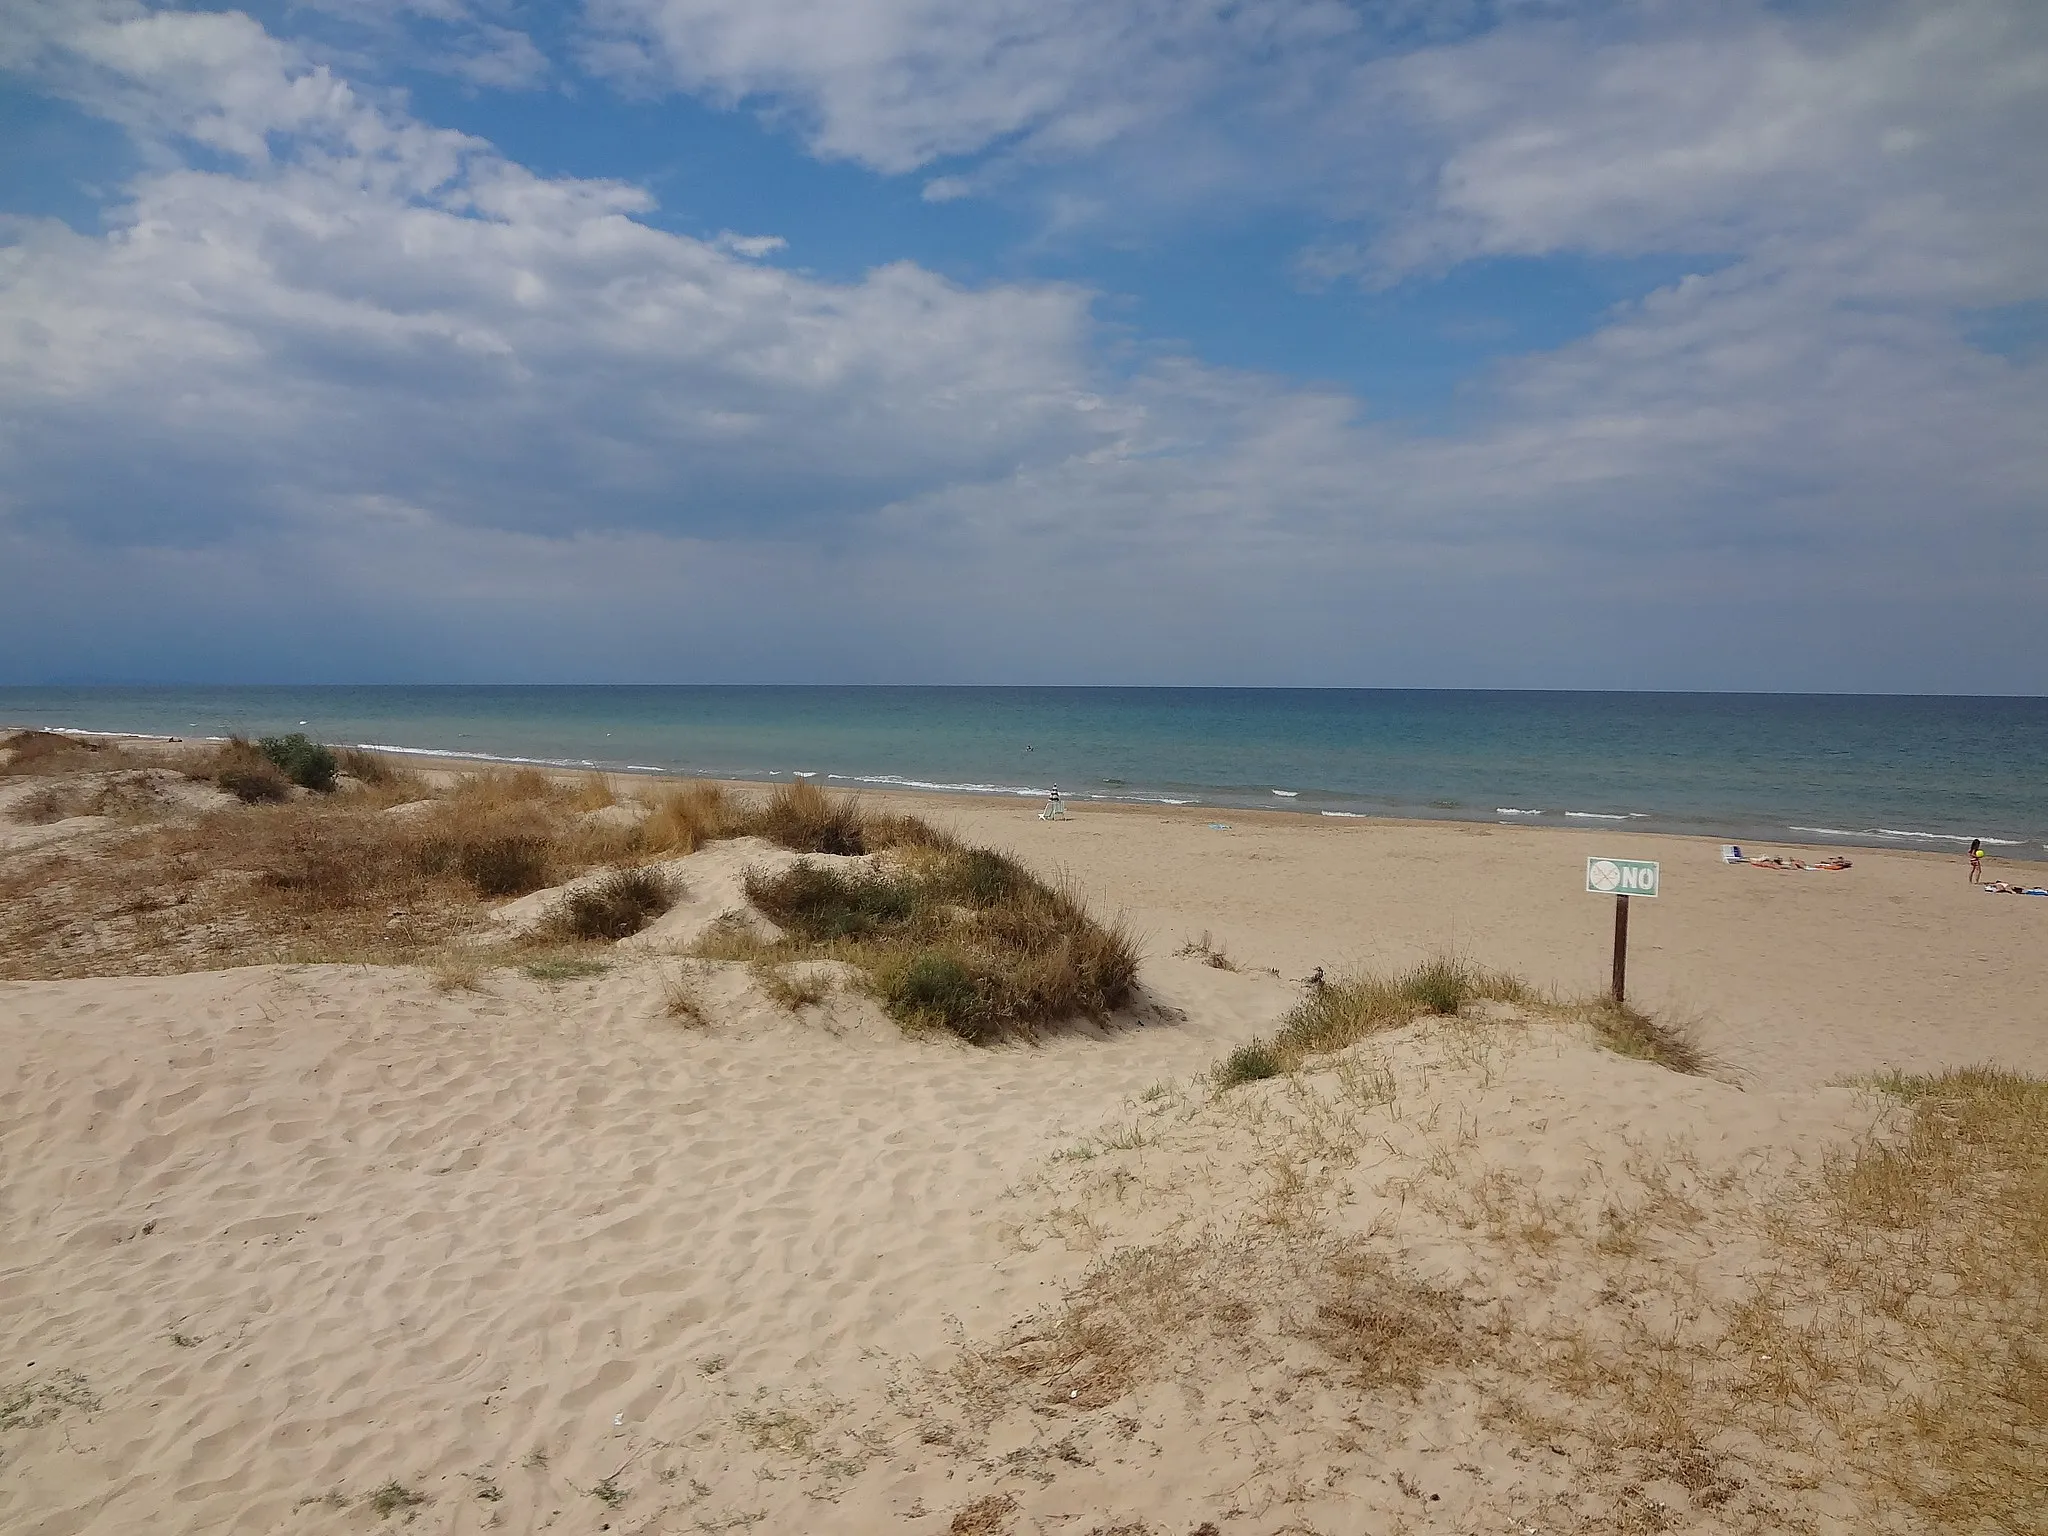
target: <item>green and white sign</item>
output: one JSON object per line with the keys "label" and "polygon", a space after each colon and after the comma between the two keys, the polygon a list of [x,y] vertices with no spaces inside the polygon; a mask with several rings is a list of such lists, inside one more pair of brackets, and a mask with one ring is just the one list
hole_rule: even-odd
{"label": "green and white sign", "polygon": [[1657,897],[1659,885],[1659,863],[1651,861],[1599,858],[1587,859],[1586,890],[1590,894]]}

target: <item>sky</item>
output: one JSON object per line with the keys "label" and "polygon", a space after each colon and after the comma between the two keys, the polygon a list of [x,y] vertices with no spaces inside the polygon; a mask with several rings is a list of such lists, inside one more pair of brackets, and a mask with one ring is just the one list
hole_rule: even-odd
{"label": "sky", "polygon": [[2048,693],[2048,6],[2025,0],[489,0],[284,0],[237,9],[124,0],[0,0],[0,684],[420,681],[1050,683]]}

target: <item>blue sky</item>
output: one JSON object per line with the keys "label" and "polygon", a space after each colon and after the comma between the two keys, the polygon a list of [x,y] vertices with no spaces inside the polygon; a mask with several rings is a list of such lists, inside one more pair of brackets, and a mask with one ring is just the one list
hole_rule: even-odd
{"label": "blue sky", "polygon": [[2026,0],[1917,4],[1606,0],[304,0],[238,8],[122,0],[0,0],[0,682],[425,680],[1085,682],[2048,692],[2048,12]]}

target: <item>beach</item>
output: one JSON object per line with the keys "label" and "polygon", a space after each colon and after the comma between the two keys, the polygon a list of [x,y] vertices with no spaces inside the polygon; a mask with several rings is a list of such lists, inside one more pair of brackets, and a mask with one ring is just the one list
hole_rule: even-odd
{"label": "beach", "polygon": [[[1702,1347],[1690,1360],[1690,1448],[1627,1428],[1654,1418],[1626,1380],[1532,1361],[1649,1357],[1703,1317],[1754,1318],[1759,1275],[1819,1273],[1786,1247],[1826,1165],[1900,1123],[1871,1077],[1978,1065],[2048,1075],[2048,901],[1980,894],[1957,857],[1858,849],[1839,873],[1724,865],[1715,841],[1631,833],[1094,804],[1045,822],[1035,802],[875,792],[865,806],[917,816],[1125,919],[1142,962],[1129,1006],[990,1047],[903,1028],[847,975],[794,1008],[763,989],[761,971],[631,939],[557,980],[502,963],[453,982],[426,965],[302,964],[0,983],[0,1526],[20,1532],[441,1530],[1046,1532],[1947,1529],[1884,1497],[1872,1465],[1815,1450],[1883,1408],[1882,1393],[1765,1435],[1743,1413],[1774,1358],[1768,1345]],[[1216,1064],[1281,1027],[1312,973],[1393,975],[1445,955],[1521,979],[1530,997],[1412,1019],[1280,1077],[1219,1089]],[[1689,1030],[1713,1068],[1693,1075],[1606,1050],[1565,1004],[1605,988],[1614,902],[1584,893],[1586,858],[1657,859],[1663,888],[1631,911],[1630,1001]],[[706,889],[722,844],[672,863]],[[671,1003],[679,973],[694,987],[690,1020]]]}

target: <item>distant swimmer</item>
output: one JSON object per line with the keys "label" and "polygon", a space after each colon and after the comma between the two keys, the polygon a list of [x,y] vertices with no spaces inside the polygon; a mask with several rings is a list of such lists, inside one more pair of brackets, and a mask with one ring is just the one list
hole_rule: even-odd
{"label": "distant swimmer", "polygon": [[1968,852],[1971,884],[1981,883],[1983,876],[1983,851],[1981,839],[1973,838],[1970,843]]}

